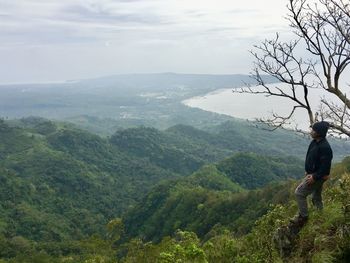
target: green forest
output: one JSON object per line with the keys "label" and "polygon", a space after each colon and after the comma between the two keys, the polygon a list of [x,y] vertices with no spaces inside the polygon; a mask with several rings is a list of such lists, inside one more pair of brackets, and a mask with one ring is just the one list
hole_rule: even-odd
{"label": "green forest", "polygon": [[284,241],[278,238],[278,232],[297,211],[293,192],[304,171],[303,164],[308,138],[285,131],[268,132],[253,125],[228,122],[201,129],[183,125],[177,125],[164,130],[146,127],[120,129],[110,136],[104,137],[82,130],[71,124],[32,117],[13,121],[0,121],[0,262],[80,262],[84,263],[135,262],[287,262],[328,262],[350,262],[350,158],[345,156],[350,152],[350,144],[334,139],[330,140],[334,151],[336,161],[324,194],[325,209],[321,212],[311,209],[310,220],[290,246],[292,250],[289,254],[279,248]]}

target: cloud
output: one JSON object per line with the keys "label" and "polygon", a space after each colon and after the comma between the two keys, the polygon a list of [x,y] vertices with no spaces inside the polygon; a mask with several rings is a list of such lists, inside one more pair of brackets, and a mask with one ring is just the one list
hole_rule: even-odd
{"label": "cloud", "polygon": [[27,2],[19,0],[15,0],[12,2],[5,0],[1,4],[0,22],[2,26],[0,29],[1,37],[4,44],[15,44],[22,43],[25,45],[36,45],[40,42],[44,44],[81,43],[99,41],[105,42],[107,38],[125,38],[126,41],[131,38],[128,35],[143,31],[155,31],[155,27],[164,26],[170,26],[171,22],[165,17],[158,13],[146,10],[149,6],[144,4],[141,5],[137,4],[144,1],[110,1],[106,0],[94,1],[63,0],[59,1],[49,0],[44,2],[40,1],[35,1]]}
{"label": "cloud", "polygon": [[155,14],[151,14],[128,11],[128,12],[114,12],[113,10],[100,6],[75,5],[63,8],[59,18],[68,21],[79,21],[83,22],[104,23],[127,24],[132,24],[151,25],[155,26],[166,23],[168,22],[160,16]]}
{"label": "cloud", "polygon": [[150,36],[158,34],[158,38],[163,36],[166,41],[171,36],[197,36],[214,34],[235,32],[242,37],[249,37],[253,34],[258,34],[271,26],[267,20],[263,25],[258,19],[252,19],[252,15],[258,17],[259,9],[252,9],[250,5],[242,3],[238,5],[233,1],[221,0],[221,5],[212,1],[154,0],[84,0],[50,0],[44,1],[34,0],[30,1],[20,0],[3,0],[0,6],[1,10],[0,22],[4,25],[1,31],[3,40],[7,38],[6,44],[12,40],[17,43],[22,36],[23,43],[29,43],[34,40],[52,44],[56,41],[60,44],[67,40],[67,43],[93,41],[106,41],[106,38],[122,38],[135,40],[133,34],[139,34],[145,38],[146,32]]}
{"label": "cloud", "polygon": [[[105,75],[114,72],[186,71],[199,72],[229,72],[244,67],[243,63],[248,64],[246,57],[253,44],[257,44],[263,39],[273,35],[275,31],[284,31],[288,24],[283,18],[285,12],[283,0],[248,0],[244,1],[222,0],[82,0],[0,0],[0,56],[12,61],[12,71],[22,74],[14,68],[24,69],[24,65],[29,65],[24,75],[29,76],[32,70],[35,76],[41,75],[30,66],[34,61],[41,64],[40,69],[44,68],[48,76],[63,74],[53,79],[82,78],[80,67],[87,68],[90,75],[95,71]],[[9,68],[3,59],[0,63],[0,68]],[[56,70],[52,73],[48,73],[47,64]],[[0,79],[4,76],[0,72]]]}

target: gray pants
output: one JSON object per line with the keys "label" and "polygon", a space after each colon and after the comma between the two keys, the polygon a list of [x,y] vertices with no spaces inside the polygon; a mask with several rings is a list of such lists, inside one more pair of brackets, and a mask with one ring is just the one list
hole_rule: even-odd
{"label": "gray pants", "polygon": [[323,208],[322,195],[322,191],[323,183],[326,181],[322,179],[316,181],[311,185],[307,185],[305,177],[303,180],[295,190],[295,194],[299,210],[299,214],[304,217],[308,217],[308,213],[307,196],[311,194],[312,194],[312,202],[314,206],[318,209],[322,210]]}

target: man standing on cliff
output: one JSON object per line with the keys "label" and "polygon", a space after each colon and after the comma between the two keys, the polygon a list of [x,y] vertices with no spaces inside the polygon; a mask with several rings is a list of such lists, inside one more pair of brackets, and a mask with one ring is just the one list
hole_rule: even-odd
{"label": "man standing on cliff", "polygon": [[305,177],[296,189],[295,194],[299,210],[299,214],[291,220],[291,223],[295,224],[301,227],[307,222],[308,216],[307,196],[312,194],[312,202],[315,207],[320,210],[323,210],[322,191],[323,183],[328,179],[330,172],[333,155],[332,150],[326,138],[326,135],[329,127],[329,123],[324,121],[313,123],[311,133],[312,141],[309,146],[306,156],[305,163]]}

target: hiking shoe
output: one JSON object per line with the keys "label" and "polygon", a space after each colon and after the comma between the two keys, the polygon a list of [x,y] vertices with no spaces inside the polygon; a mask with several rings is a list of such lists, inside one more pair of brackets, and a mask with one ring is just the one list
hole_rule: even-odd
{"label": "hiking shoe", "polygon": [[290,223],[292,223],[293,224],[301,227],[307,222],[308,218],[309,217],[304,217],[299,214],[300,215],[296,215],[294,218],[290,219]]}

